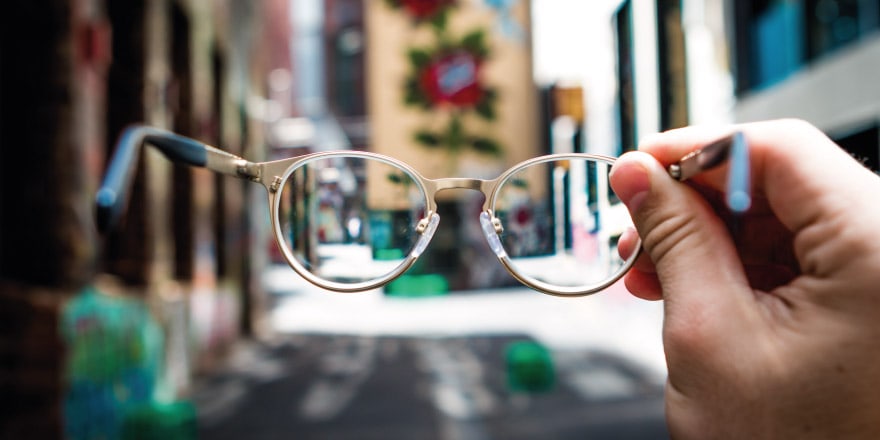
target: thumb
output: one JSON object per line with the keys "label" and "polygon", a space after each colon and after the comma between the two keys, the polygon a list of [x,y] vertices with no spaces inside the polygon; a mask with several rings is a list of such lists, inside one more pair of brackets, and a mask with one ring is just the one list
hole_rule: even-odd
{"label": "thumb", "polygon": [[704,304],[709,307],[725,307],[739,295],[718,293],[718,289],[742,290],[748,283],[738,254],[725,226],[704,198],[692,188],[671,178],[655,157],[643,152],[630,152],[620,157],[611,170],[610,183],[615,192],[627,206],[642,240],[642,246],[654,263],[669,313],[675,313],[676,304]]}

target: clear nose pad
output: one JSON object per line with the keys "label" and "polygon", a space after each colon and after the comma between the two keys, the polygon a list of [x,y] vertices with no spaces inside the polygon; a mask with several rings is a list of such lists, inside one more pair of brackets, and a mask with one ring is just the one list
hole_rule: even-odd
{"label": "clear nose pad", "polygon": [[432,213],[428,218],[422,219],[417,227],[421,234],[410,255],[414,258],[418,258],[423,252],[425,250],[436,231],[440,218],[438,214]]}
{"label": "clear nose pad", "polygon": [[491,249],[499,259],[507,256],[498,235],[498,231],[501,227],[499,221],[496,225],[497,220],[490,217],[489,213],[484,211],[480,215],[481,229]]}

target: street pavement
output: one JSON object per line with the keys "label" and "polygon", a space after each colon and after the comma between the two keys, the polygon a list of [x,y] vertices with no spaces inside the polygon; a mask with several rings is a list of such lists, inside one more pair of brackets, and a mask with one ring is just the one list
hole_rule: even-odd
{"label": "street pavement", "polygon": [[[663,412],[664,361],[660,343],[661,305],[632,299],[619,285],[588,298],[553,298],[524,288],[461,292],[429,298],[393,298],[378,292],[343,294],[326,292],[307,286],[287,269],[267,273],[267,286],[275,294],[270,318],[277,334],[274,339],[242,343],[219,370],[196,380],[193,397],[199,412],[200,439],[427,439],[450,440],[515,439],[648,439],[667,438]],[[524,371],[511,354],[512,347],[524,344],[545,349],[550,376],[537,387],[524,389],[516,380]]]}

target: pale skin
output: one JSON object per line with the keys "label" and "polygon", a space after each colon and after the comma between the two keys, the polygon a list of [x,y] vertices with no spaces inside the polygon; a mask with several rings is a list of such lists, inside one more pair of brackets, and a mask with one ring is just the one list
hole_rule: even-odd
{"label": "pale skin", "polygon": [[[667,423],[673,438],[880,438],[880,178],[844,152],[813,126],[798,120],[779,120],[728,127],[689,127],[651,136],[640,143],[639,151],[623,155],[612,168],[611,185],[629,207],[645,250],[624,280],[627,287],[636,297],[664,301],[663,339],[669,373],[666,391]],[[741,130],[750,144],[753,207],[737,219],[722,204],[726,167],[705,172],[686,184],[672,180],[663,169],[691,151],[735,130]],[[633,253],[637,237],[634,230],[621,238],[621,255]]]}

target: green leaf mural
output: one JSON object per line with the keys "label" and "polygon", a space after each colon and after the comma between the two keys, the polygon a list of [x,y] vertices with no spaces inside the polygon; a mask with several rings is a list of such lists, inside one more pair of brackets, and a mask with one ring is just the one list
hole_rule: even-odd
{"label": "green leaf mural", "polygon": [[463,119],[474,118],[487,122],[496,121],[499,92],[483,78],[482,69],[492,53],[487,43],[487,32],[483,29],[475,29],[455,39],[448,34],[446,25],[455,6],[453,1],[386,0],[389,5],[408,14],[417,24],[428,23],[434,31],[435,43],[427,47],[411,47],[405,52],[410,68],[402,84],[404,105],[431,113],[443,112],[449,114],[449,124],[438,132],[426,127],[417,129],[413,135],[413,141],[432,150],[442,148],[455,155],[466,149],[480,154],[496,157],[503,155],[503,145],[482,133],[468,133]]}

